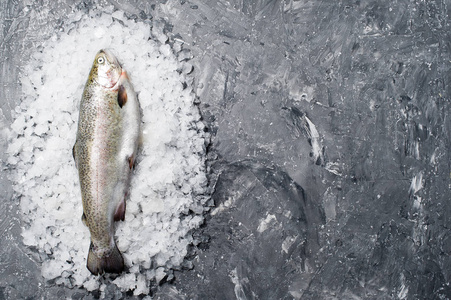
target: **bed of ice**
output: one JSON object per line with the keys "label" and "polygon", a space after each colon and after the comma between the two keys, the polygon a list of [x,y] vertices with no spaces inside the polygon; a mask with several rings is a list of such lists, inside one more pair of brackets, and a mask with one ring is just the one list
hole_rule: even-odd
{"label": "bed of ice", "polygon": [[122,12],[111,9],[101,12],[92,11],[88,14],[74,13],[68,17],[61,31],[49,40],[45,41],[30,58],[21,74],[22,98],[14,113],[15,119],[9,133],[8,162],[15,193],[19,196],[24,227],[22,233],[24,243],[42,264],[42,274],[47,280],[70,287],[74,286],[83,287],[89,291],[106,289],[102,279],[90,274],[85,265],[90,241],[89,230],[81,222],[82,208],[78,176],[71,153],[77,129],[78,110],[83,88],[95,55],[99,49],[108,48],[117,56],[123,67],[128,73],[138,95],[143,115],[143,144],[132,179],[125,220],[118,223],[116,232],[117,242],[129,270],[111,281],[124,291],[132,291],[136,295],[149,293],[150,282],[158,282],[170,274],[170,269],[180,267],[187,252],[187,246],[194,241],[189,231],[202,224],[205,204],[208,199],[205,160],[206,135],[191,87],[190,73],[192,68],[182,50],[183,42],[168,43],[168,38],[159,27],[127,19]]}

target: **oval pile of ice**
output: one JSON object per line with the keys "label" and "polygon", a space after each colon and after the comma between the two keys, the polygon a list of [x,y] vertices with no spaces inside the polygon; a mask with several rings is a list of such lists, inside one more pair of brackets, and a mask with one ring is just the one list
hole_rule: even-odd
{"label": "oval pile of ice", "polygon": [[160,281],[171,268],[180,266],[187,252],[187,246],[194,241],[189,231],[202,224],[207,181],[205,167],[205,135],[188,77],[191,67],[182,57],[178,59],[176,53],[182,48],[179,42],[169,46],[166,35],[146,24],[129,20],[121,12],[107,13],[75,14],[64,31],[46,42],[30,59],[21,75],[23,99],[15,111],[15,120],[11,129],[9,160],[15,191],[18,195],[24,220],[23,238],[25,245],[38,250],[42,263],[42,274],[46,279],[69,286],[83,286],[89,290],[106,288],[85,268],[90,239],[89,231],[81,221],[82,209],[78,178],[71,151],[76,135],[80,97],[95,55],[99,49],[108,48],[114,53],[128,73],[137,93],[143,113],[143,145],[132,180],[124,223],[119,221],[116,232],[118,246],[122,253],[129,270],[112,281],[123,290],[133,290],[136,295],[149,292],[149,281]]}

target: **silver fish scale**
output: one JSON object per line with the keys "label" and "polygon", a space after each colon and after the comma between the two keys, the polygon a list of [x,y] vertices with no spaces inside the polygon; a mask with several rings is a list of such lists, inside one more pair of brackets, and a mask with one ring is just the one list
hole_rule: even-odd
{"label": "silver fish scale", "polygon": [[[91,246],[90,250],[99,261],[107,261],[110,254],[117,250],[114,239],[114,216],[117,209],[125,199],[126,193],[129,183],[131,171],[130,165],[136,155],[140,128],[140,120],[139,105],[132,86],[127,77],[122,71],[115,58],[105,59],[111,54],[100,51],[97,55],[92,69],[84,90],[80,106],[79,123],[76,143],[74,147],[74,156],[79,172],[85,223],[89,228],[91,235]],[[119,81],[111,88],[102,86],[98,76],[98,72],[107,72],[102,74],[107,82],[117,77]],[[125,93],[122,108],[118,102],[119,85]],[[96,64],[98,56],[105,56],[103,70]],[[102,272],[103,267],[97,266],[89,268],[90,256],[88,256],[88,268],[93,272]],[[111,256],[116,258],[120,257],[120,252]],[[110,69],[105,68],[108,63],[112,65]],[[113,267],[114,272],[119,271]]]}

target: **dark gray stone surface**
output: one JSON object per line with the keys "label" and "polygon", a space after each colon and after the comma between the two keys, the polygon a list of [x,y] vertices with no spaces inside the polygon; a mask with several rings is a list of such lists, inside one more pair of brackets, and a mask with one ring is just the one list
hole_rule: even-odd
{"label": "dark gray stone surface", "polygon": [[[133,16],[165,27],[170,37],[184,40],[193,66],[194,88],[200,100],[199,107],[213,137],[209,152],[214,206],[201,230],[193,233],[197,243],[183,269],[174,272],[175,279],[152,290],[157,299],[451,299],[450,277],[451,273],[451,162],[451,101],[450,97],[451,57],[450,2],[445,0],[425,1],[198,1],[72,1],[6,2],[0,4],[1,98],[0,125],[7,126],[20,92],[16,74],[35,42],[45,40],[69,11],[111,4]],[[25,253],[21,241],[17,199],[12,199],[10,183],[1,175],[0,260],[0,299],[55,297],[94,298],[98,295],[45,284],[39,277],[39,267]],[[132,297],[111,289],[110,298]]]}

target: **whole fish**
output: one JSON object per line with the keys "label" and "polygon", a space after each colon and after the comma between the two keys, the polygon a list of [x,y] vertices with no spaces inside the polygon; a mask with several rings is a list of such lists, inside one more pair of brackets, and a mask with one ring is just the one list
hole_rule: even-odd
{"label": "whole fish", "polygon": [[114,239],[114,221],[124,220],[126,207],[125,202],[131,173],[138,150],[138,142],[140,134],[140,110],[138,100],[126,72],[122,68],[115,56],[107,50],[100,50],[96,55],[81,100],[77,136],[73,151],[74,160],[78,169],[83,207],[83,222],[90,229],[91,241],[87,262],[87,267],[93,275],[105,273],[121,273],[124,269],[124,261]]}

